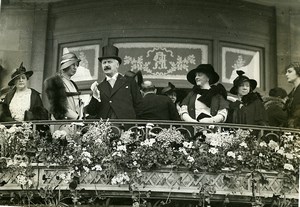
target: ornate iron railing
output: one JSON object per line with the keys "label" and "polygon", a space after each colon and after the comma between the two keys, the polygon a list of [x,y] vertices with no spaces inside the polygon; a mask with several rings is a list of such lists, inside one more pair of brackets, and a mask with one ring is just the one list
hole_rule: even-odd
{"label": "ornate iron railing", "polygon": [[[275,171],[269,172],[258,169],[255,172],[251,171],[237,171],[224,169],[216,173],[201,171],[193,172],[186,168],[170,166],[165,167],[153,170],[143,171],[142,177],[135,177],[130,175],[136,173],[129,169],[127,171],[128,175],[133,178],[129,184],[111,184],[110,178],[104,176],[95,171],[91,171],[80,176],[77,189],[86,189],[84,191],[97,192],[97,196],[105,198],[131,198],[133,194],[149,200],[170,199],[197,201],[203,200],[203,205],[209,196],[211,201],[222,202],[228,198],[232,201],[254,203],[252,199],[261,198],[267,199],[270,202],[274,201],[274,196],[282,194],[284,185],[284,178],[281,173]],[[300,137],[300,129],[294,129],[262,126],[242,125],[222,123],[212,125],[210,124],[205,124],[182,122],[156,121],[124,120],[110,120],[112,131],[119,136],[125,131],[130,130],[138,134],[140,138],[146,139],[166,128],[174,128],[179,131],[188,139],[192,139],[197,133],[221,131],[228,131],[240,129],[251,130],[258,140],[280,140],[283,134],[295,135]],[[55,190],[64,191],[70,190],[70,184],[62,182],[61,176],[70,170],[65,166],[60,166],[53,164],[47,167],[41,163],[30,164],[33,170],[33,175],[32,179],[34,183],[33,188],[27,190],[38,190],[49,188],[49,186],[56,186]],[[88,130],[89,125],[100,120],[85,120],[83,121],[36,121],[32,123],[35,130],[42,126],[55,126],[54,128],[58,129],[62,128],[66,125],[72,126],[71,129],[75,131],[81,131]],[[0,181],[6,181],[5,185],[0,186],[0,192],[3,195],[8,192],[24,190],[17,182],[18,172],[0,173]],[[298,199],[299,191],[299,183],[297,179],[290,186],[289,192],[284,194],[284,198],[293,199]],[[5,147],[5,141],[1,140],[1,149],[2,155],[7,154]],[[260,173],[264,173],[264,185],[257,182]],[[14,122],[8,122],[3,125],[10,127],[15,124],[22,124]],[[290,205],[295,205],[295,202]]]}

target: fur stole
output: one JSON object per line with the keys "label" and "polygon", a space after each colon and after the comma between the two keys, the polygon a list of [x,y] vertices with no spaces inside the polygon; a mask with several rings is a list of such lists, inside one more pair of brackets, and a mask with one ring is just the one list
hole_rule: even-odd
{"label": "fur stole", "polygon": [[272,106],[276,106],[282,109],[284,108],[284,102],[281,98],[275,97],[265,97],[264,99],[263,97],[264,105],[266,110],[270,108]]}
{"label": "fur stole", "polygon": [[260,94],[257,92],[251,92],[246,95],[242,97],[242,101],[243,105],[247,106],[248,105],[252,103],[257,100],[260,100],[262,103],[262,98]]}
{"label": "fur stole", "polygon": [[67,95],[63,81],[59,75],[54,75],[56,76],[51,77],[45,81],[45,91],[50,104],[50,113],[53,114],[54,118],[58,120],[66,118],[65,117],[66,112],[67,114]]}
{"label": "fur stole", "polygon": [[227,92],[223,85],[221,84],[217,84],[219,85],[212,85],[210,89],[202,89],[198,86],[195,85],[193,88],[193,90],[196,94],[200,94],[201,95],[198,99],[198,100],[206,105],[206,106],[211,107],[211,104],[213,97],[217,95],[221,95],[226,101],[227,99]]}

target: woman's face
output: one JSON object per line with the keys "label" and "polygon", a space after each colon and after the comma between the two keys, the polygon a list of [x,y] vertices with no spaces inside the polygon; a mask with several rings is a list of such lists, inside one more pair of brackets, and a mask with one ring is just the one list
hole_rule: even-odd
{"label": "woman's face", "polygon": [[18,78],[15,79],[15,85],[18,90],[21,90],[27,88],[28,79],[27,78],[25,74],[20,75]]}
{"label": "woman's face", "polygon": [[170,92],[172,93],[168,93],[167,95],[172,101],[174,104],[176,102],[177,98],[176,92]]}
{"label": "woman's face", "polygon": [[290,69],[289,67],[286,71],[286,75],[285,73],[288,82],[290,83],[294,83],[299,77],[296,72],[296,71],[292,66]]}
{"label": "woman's face", "polygon": [[209,83],[209,79],[207,75],[201,72],[197,72],[195,77],[195,81],[197,86],[203,86],[208,83]]}
{"label": "woman's face", "polygon": [[69,77],[73,77],[71,76],[75,75],[76,72],[79,65],[78,61],[77,63],[75,63],[69,66],[68,68],[64,69],[64,74],[68,76]]}
{"label": "woman's face", "polygon": [[247,95],[250,91],[250,83],[247,81],[243,82],[242,82],[240,86],[238,88],[238,95],[241,96]]}

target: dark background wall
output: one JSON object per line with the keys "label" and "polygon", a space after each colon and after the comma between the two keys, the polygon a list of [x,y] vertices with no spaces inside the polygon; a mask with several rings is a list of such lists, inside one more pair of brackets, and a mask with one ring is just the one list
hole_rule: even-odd
{"label": "dark background wall", "polygon": [[[62,47],[68,45],[76,45],[82,42],[91,42],[101,46],[118,42],[142,42],[147,41],[189,43],[206,43],[209,47],[209,55],[208,62],[213,64],[217,72],[221,73],[221,46],[228,44],[236,44],[249,48],[253,47],[261,49],[262,55],[261,86],[259,90],[264,92],[275,86],[281,86],[289,90],[290,86],[286,83],[283,67],[289,62],[299,58],[299,11],[293,8],[285,7],[270,7],[237,0],[222,1],[218,0],[209,1],[201,0],[157,0],[153,1],[139,0],[126,0],[122,1],[112,0],[104,0],[98,1],[94,0],[78,1],[74,0],[40,4],[36,3],[18,3],[3,6],[0,16],[0,63],[6,72],[2,78],[1,87],[5,86],[9,80],[9,76],[22,60],[28,68],[34,70],[35,74],[31,80],[31,86],[42,92],[43,80],[58,71],[59,56],[62,52]],[[90,82],[79,84],[82,89],[87,90]],[[99,64],[99,79],[103,78]],[[162,86],[167,83],[158,82],[158,86]],[[189,84],[179,86],[189,88]],[[231,84],[225,84],[228,89]]]}

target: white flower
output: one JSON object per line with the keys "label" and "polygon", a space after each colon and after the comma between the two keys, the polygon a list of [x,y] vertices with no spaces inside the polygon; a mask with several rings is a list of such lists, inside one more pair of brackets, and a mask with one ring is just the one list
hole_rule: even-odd
{"label": "white flower", "polygon": [[52,134],[53,139],[61,139],[66,137],[67,136],[67,132],[63,130],[56,130],[53,134],[53,136]]}
{"label": "white flower", "polygon": [[126,149],[126,145],[118,145],[116,150],[118,151],[122,151],[126,152],[127,150]]}
{"label": "white flower", "polygon": [[118,151],[119,152],[115,152],[111,155],[113,156],[117,156],[122,157],[121,153]]}
{"label": "white flower", "polygon": [[183,144],[183,145],[185,148],[189,148],[189,149],[193,147],[193,142],[188,142],[184,141]]}
{"label": "white flower", "polygon": [[71,154],[68,158],[70,159],[68,160],[74,160],[74,158]]}
{"label": "white flower", "polygon": [[181,147],[179,148],[179,152],[181,152],[185,155],[189,155],[188,154],[185,148]]}
{"label": "white flower", "polygon": [[283,148],[281,148],[277,150],[277,153],[281,155],[285,154],[284,153],[284,152]]}
{"label": "white flower", "polygon": [[99,145],[103,143],[102,139],[98,138],[94,141],[96,142],[94,143]]}
{"label": "white flower", "polygon": [[240,143],[240,146],[246,148],[248,147],[246,143],[243,141],[244,142]]}
{"label": "white flower", "polygon": [[146,139],[145,141],[141,142],[141,146],[149,146],[150,147],[157,141],[153,138],[149,138],[151,139]]}
{"label": "white flower", "polygon": [[23,162],[21,162],[19,166],[22,167],[27,167],[27,163]]}
{"label": "white flower", "polygon": [[130,180],[129,177],[126,172],[124,173],[120,173],[113,177],[111,181],[112,185],[120,184],[124,184],[128,182]]}
{"label": "white flower", "polygon": [[259,153],[259,157],[263,157],[265,156],[261,153]]}
{"label": "white flower", "polygon": [[84,171],[88,173],[90,170],[88,167],[84,166],[83,165],[83,169],[86,170]]}
{"label": "white flower", "polygon": [[98,164],[96,165],[93,167],[92,166],[92,170],[98,171],[102,171],[102,169],[101,165]]}
{"label": "white flower", "polygon": [[267,146],[266,142],[263,141],[262,143],[261,141],[259,145],[262,147],[267,147]]}
{"label": "white flower", "polygon": [[92,157],[90,153],[85,151],[83,151],[81,155],[83,157],[91,158]]}
{"label": "white flower", "polygon": [[133,165],[136,166],[137,164],[136,160],[135,162],[134,160]]}
{"label": "white flower", "polygon": [[293,159],[293,154],[289,153],[286,153],[285,155],[287,159]]}
{"label": "white flower", "polygon": [[234,158],[236,157],[235,153],[231,151],[229,151],[228,153],[227,151],[227,156]]}
{"label": "white flower", "polygon": [[294,169],[293,165],[289,164],[285,163],[287,164],[284,164],[284,169],[292,171],[294,171]]}
{"label": "white flower", "polygon": [[243,157],[240,155],[238,155],[237,160],[241,161],[242,159],[243,161]]}
{"label": "white flower", "polygon": [[27,182],[26,176],[21,174],[16,177],[18,179],[16,180],[18,184],[23,185],[25,185]]}
{"label": "white flower", "polygon": [[64,173],[63,173],[59,175],[59,178],[63,180],[66,178],[66,174]]}
{"label": "white flower", "polygon": [[12,166],[15,164],[13,160],[11,159],[10,158],[7,162],[7,167]]}
{"label": "white flower", "polygon": [[214,148],[210,148],[208,152],[214,154],[218,153],[218,149],[213,147]]}
{"label": "white flower", "polygon": [[277,144],[278,143],[272,140],[271,139],[268,145],[269,147],[275,150],[278,150],[279,149],[279,145]]}
{"label": "white flower", "polygon": [[193,157],[189,156],[188,155],[187,160],[190,162],[194,162],[195,161]]}

